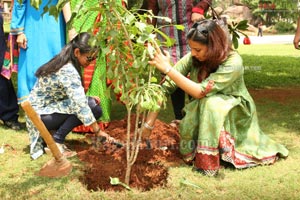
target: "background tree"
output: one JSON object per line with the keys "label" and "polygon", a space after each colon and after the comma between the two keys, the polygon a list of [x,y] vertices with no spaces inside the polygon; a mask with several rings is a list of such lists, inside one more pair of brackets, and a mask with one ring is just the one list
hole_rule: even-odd
{"label": "background tree", "polygon": [[264,25],[269,26],[275,25],[281,30],[285,30],[287,31],[295,29],[293,25],[299,15],[300,7],[300,0],[223,0],[225,1],[218,0],[214,0],[214,5],[222,7],[224,10],[230,6],[237,5],[242,5],[246,6],[252,10],[253,18],[250,23],[256,26],[260,21],[264,21]]}

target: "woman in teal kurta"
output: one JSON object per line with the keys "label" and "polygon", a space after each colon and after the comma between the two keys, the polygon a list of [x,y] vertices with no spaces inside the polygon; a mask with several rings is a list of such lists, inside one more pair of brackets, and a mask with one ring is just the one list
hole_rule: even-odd
{"label": "woman in teal kurta", "polygon": [[[248,91],[245,85],[243,76],[244,72],[243,63],[239,54],[231,49],[230,45],[222,29],[212,20],[204,20],[193,25],[188,34],[188,40],[192,51],[186,55],[172,68],[169,63],[169,57],[162,54],[159,49],[150,63],[154,65],[168,76],[167,80],[163,85],[167,93],[171,93],[176,87],[180,87],[186,92],[194,98],[184,108],[185,116],[180,124],[179,130],[181,138],[180,145],[180,152],[187,163],[193,164],[197,171],[213,176],[217,174],[220,167],[220,160],[228,162],[232,164],[237,168],[244,168],[254,166],[261,164],[269,164],[273,163],[280,157],[288,157],[288,150],[282,145],[277,143],[262,132],[259,126],[257,116],[255,104]],[[157,113],[150,113],[147,118],[144,132],[147,136],[147,127],[149,130],[153,126]],[[190,72],[190,80],[184,77]]]}
{"label": "woman in teal kurta", "polygon": [[[65,9],[65,14],[63,17],[63,13],[60,13],[57,19],[49,14],[48,12],[42,15],[44,11],[43,9],[49,2],[49,6],[56,5],[59,0],[42,1],[38,10],[30,5],[30,0],[24,0],[20,1],[15,0],[13,4],[10,32],[13,35],[17,35],[17,42],[20,48],[20,52],[18,64],[18,102],[20,103],[26,100],[32,88],[36,81],[36,78],[34,74],[39,67],[47,62],[57,54],[59,53],[62,48],[66,43],[66,39],[65,20],[67,21],[70,14],[71,14],[69,10]],[[69,5],[67,2],[66,8]],[[65,15],[66,19],[63,19]]]}

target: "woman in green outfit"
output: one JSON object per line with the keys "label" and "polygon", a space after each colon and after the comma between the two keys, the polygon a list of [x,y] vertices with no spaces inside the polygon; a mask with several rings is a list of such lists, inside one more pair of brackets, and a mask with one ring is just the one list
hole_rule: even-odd
{"label": "woman in green outfit", "polygon": [[[262,132],[259,126],[257,116],[255,104],[245,85],[243,76],[244,72],[243,63],[239,54],[232,49],[222,28],[212,20],[204,20],[194,24],[188,33],[187,37],[191,52],[186,55],[172,68],[169,61],[170,59],[168,52],[163,52],[156,46],[156,52],[153,58],[149,63],[153,65],[168,76],[166,81],[163,83],[163,87],[169,95],[178,86],[191,96],[192,100],[184,108],[185,116],[181,122],[179,128],[181,139],[179,152],[183,155],[183,159],[189,164],[193,164],[196,171],[212,176],[216,175],[220,167],[220,161],[222,160],[230,163],[237,168],[245,168],[265,164],[272,164],[280,157],[288,157],[288,150],[282,145],[277,143]],[[148,137],[154,125],[158,112],[150,112],[146,120],[143,131],[143,139]],[[190,72],[190,79],[185,77]]]}

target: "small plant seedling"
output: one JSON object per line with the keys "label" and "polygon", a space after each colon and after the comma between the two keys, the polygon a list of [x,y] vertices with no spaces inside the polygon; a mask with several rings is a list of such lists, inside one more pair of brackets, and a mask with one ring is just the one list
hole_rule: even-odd
{"label": "small plant seedling", "polygon": [[120,179],[115,177],[115,178],[110,177],[110,184],[113,185],[120,185],[127,189],[131,191],[131,188],[127,185],[119,180]]}

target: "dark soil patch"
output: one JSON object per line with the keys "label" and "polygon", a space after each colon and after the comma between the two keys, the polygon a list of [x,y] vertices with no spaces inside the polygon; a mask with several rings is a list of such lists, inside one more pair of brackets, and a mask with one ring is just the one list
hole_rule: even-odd
{"label": "dark soil patch", "polygon": [[[151,149],[147,148],[145,142],[141,145],[139,154],[131,172],[130,187],[139,189],[146,191],[156,187],[161,187],[167,184],[168,172],[168,167],[181,165],[184,164],[178,151],[179,141],[179,137],[178,130],[161,121],[157,120],[155,124],[155,128],[150,136],[151,144]],[[126,154],[125,147],[119,149],[112,145],[105,145],[100,149],[95,150],[89,145],[84,145],[79,141],[71,143],[71,148],[77,151],[79,159],[86,164],[84,175],[80,180],[91,190],[110,190],[117,191],[124,190],[124,187],[120,186],[114,186],[110,184],[110,177],[118,177],[120,181],[124,182],[126,166]],[[249,90],[255,102],[259,103],[263,103],[266,99],[270,99],[279,103],[285,104],[295,100],[300,101],[300,88],[295,89],[251,89]],[[123,143],[126,144],[126,134],[127,120],[120,120],[111,122],[106,132]],[[134,127],[134,123],[132,122],[130,127]]]}

